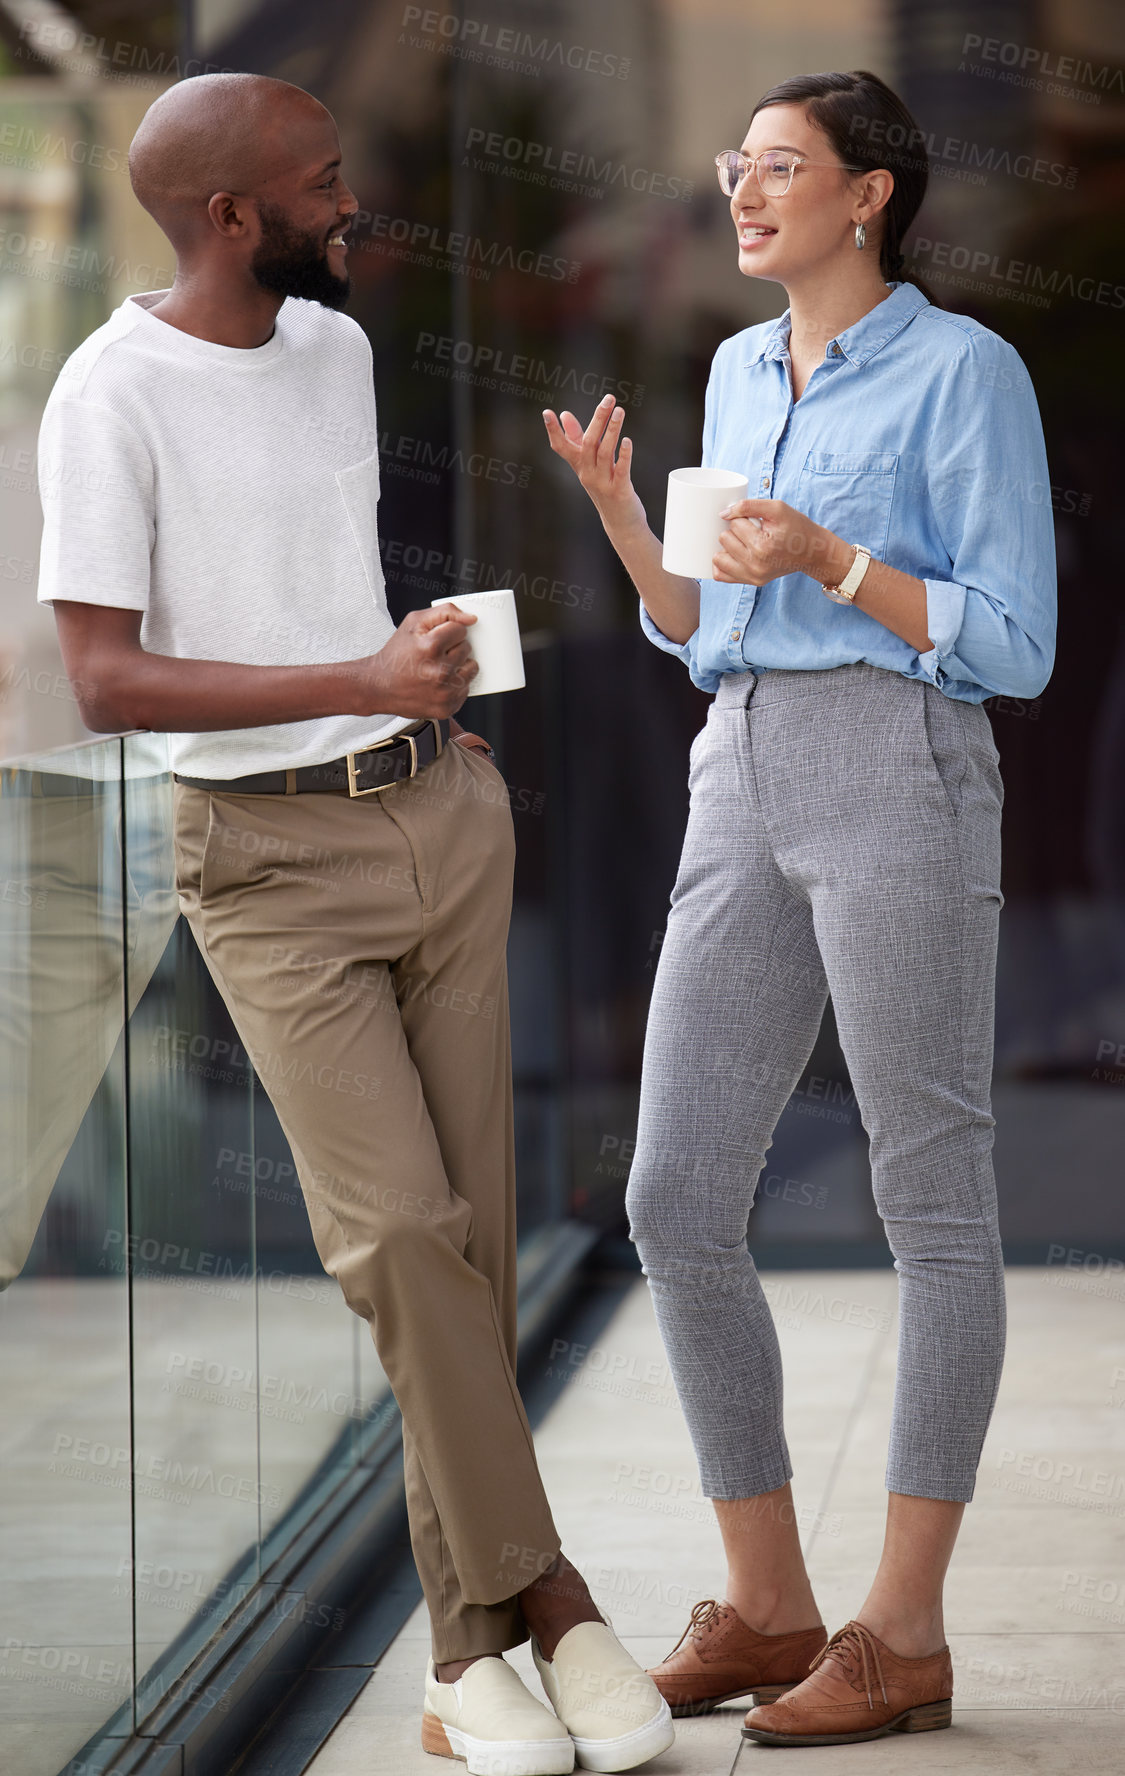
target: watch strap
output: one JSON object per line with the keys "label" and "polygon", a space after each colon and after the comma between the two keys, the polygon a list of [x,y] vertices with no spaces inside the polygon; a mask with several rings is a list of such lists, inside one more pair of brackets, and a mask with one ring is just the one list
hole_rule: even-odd
{"label": "watch strap", "polygon": [[853,545],[855,552],[852,563],[844,577],[837,585],[823,584],[822,588],[827,595],[841,602],[852,602],[871,560],[871,552],[863,545]]}

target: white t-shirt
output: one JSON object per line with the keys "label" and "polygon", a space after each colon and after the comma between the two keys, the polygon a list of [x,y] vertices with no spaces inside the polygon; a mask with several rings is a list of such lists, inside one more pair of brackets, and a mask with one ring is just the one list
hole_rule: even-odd
{"label": "white t-shirt", "polygon": [[[131,297],[69,357],[49,396],[40,430],[38,471],[44,521],[37,599],[81,601],[142,611],[141,644],[153,654],[261,665],[304,665],[356,658],[377,652],[393,633],[378,550],[379,467],[371,346],[354,320],[313,302],[289,298],[280,307],[273,336],[259,348],[240,349],[198,339],[147,312],[167,291]],[[273,726],[170,735],[171,767],[187,775],[229,778],[250,772],[325,762],[405,727],[407,715],[333,716]]]}

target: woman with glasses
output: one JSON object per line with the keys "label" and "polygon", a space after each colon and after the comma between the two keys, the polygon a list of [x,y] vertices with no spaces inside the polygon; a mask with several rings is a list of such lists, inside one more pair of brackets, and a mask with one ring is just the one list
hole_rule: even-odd
{"label": "woman with glasses", "polygon": [[[992,1157],[991,1079],[1003,789],[984,698],[1039,695],[1054,666],[1056,584],[1048,468],[1035,394],[1020,355],[991,329],[940,307],[905,269],[901,243],[926,194],[923,137],[900,99],[872,72],[794,77],[760,99],[742,147],[716,156],[744,275],[784,286],[790,307],[721,343],[706,388],[703,464],[746,473],[750,497],[733,507],[708,580],[669,574],[632,482],[623,410],[606,398],[585,430],[571,413],[544,415],[552,448],[575,470],[640,595],[643,630],[715,698],[690,752],[690,814],[652,998],[627,1211],[729,1568],[724,1599],[698,1603],[679,1645],[652,1674],[677,1713],[698,1713],[739,1695],[754,1699],[743,1733],[768,1744],[833,1744],[950,1724],[953,1676],[942,1616],[943,1582],[996,1398],[1005,1340],[1005,1300]],[[870,1147],[873,1193],[898,1270],[900,1321],[882,1559],[856,1616],[829,1638],[805,1569],[793,1507],[777,1335],[746,1240],[749,1214],[773,1130],[814,1048],[828,993]]]}

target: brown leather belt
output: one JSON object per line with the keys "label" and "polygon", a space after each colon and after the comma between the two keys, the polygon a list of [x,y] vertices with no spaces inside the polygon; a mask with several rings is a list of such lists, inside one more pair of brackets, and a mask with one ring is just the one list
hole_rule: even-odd
{"label": "brown leather belt", "polygon": [[219,793],[288,794],[315,792],[342,794],[354,798],[378,793],[416,775],[439,756],[449,739],[449,720],[432,718],[414,723],[386,739],[323,764],[252,774],[230,779],[202,779],[173,773],[178,783]]}

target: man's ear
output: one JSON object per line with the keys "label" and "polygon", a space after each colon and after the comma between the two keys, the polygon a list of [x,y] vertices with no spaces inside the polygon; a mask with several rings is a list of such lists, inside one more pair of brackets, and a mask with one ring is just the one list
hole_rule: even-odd
{"label": "man's ear", "polygon": [[208,214],[215,229],[224,236],[235,238],[246,236],[251,230],[253,213],[248,198],[227,192],[219,192],[212,196],[208,204]]}

